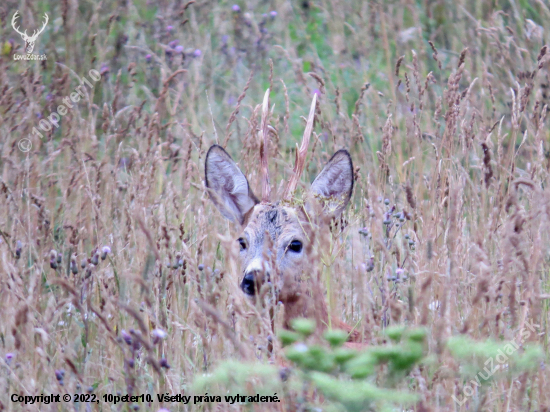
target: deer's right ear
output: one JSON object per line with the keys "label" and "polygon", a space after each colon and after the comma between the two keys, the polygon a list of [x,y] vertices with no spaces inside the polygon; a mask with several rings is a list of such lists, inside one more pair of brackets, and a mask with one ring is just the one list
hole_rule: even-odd
{"label": "deer's right ear", "polygon": [[253,193],[246,178],[227,152],[220,145],[212,145],[207,154],[205,164],[205,183],[212,201],[223,216],[232,221],[242,224],[244,223],[246,215],[259,201]]}

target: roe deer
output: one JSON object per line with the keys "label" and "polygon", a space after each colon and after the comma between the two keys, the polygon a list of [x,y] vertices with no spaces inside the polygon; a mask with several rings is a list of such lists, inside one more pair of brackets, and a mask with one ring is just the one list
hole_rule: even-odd
{"label": "roe deer", "polygon": [[[314,317],[321,328],[329,322],[324,294],[319,287],[319,279],[308,282],[303,279],[314,273],[310,257],[314,253],[313,242],[316,232],[332,218],[339,216],[350,201],[354,183],[354,174],[352,161],[349,152],[343,149],[336,152],[313,182],[306,197],[306,203],[299,207],[291,205],[290,201],[304,167],[310,135],[312,131],[317,98],[314,96],[301,148],[297,151],[294,172],[285,191],[282,202],[270,203],[269,198],[270,189],[265,151],[267,136],[268,89],[265,96],[262,113],[260,151],[262,175],[262,202],[255,196],[245,176],[227,152],[219,145],[211,146],[205,159],[205,183],[212,201],[223,216],[241,226],[242,232],[237,241],[240,248],[242,275],[240,286],[244,293],[255,298],[262,290],[262,285],[268,282],[275,286],[277,300],[283,303],[285,307],[283,326],[288,329],[290,320],[297,317]],[[345,324],[336,321],[336,326],[350,330]]]}

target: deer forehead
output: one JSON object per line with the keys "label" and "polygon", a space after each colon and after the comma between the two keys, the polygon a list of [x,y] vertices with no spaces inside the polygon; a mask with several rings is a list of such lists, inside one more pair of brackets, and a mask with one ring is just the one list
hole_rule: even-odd
{"label": "deer forehead", "polygon": [[252,247],[263,247],[264,242],[266,241],[265,234],[268,233],[271,240],[275,246],[279,240],[285,240],[290,237],[297,236],[303,232],[302,226],[295,209],[278,205],[268,204],[269,205],[261,204],[255,206],[248,224],[245,229],[245,232],[248,236]]}

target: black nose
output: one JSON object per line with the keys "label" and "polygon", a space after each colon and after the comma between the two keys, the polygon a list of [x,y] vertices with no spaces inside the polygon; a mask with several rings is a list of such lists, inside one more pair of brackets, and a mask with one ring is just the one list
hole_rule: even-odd
{"label": "black nose", "polygon": [[244,277],[241,284],[241,288],[245,294],[253,296],[255,293],[255,278],[253,273],[246,273]]}

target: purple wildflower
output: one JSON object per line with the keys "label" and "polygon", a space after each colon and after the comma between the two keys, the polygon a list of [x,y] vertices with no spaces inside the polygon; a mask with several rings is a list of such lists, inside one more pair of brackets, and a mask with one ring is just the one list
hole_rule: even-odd
{"label": "purple wildflower", "polygon": [[102,249],[101,259],[104,260],[106,259],[107,255],[111,253],[111,248],[108,246],[104,246]]}
{"label": "purple wildflower", "polygon": [[12,353],[7,353],[5,356],[6,363],[9,365],[11,362],[11,361],[15,355]]}
{"label": "purple wildflower", "polygon": [[133,344],[132,343],[132,338],[125,330],[121,330],[121,334],[125,342],[129,345]]}

